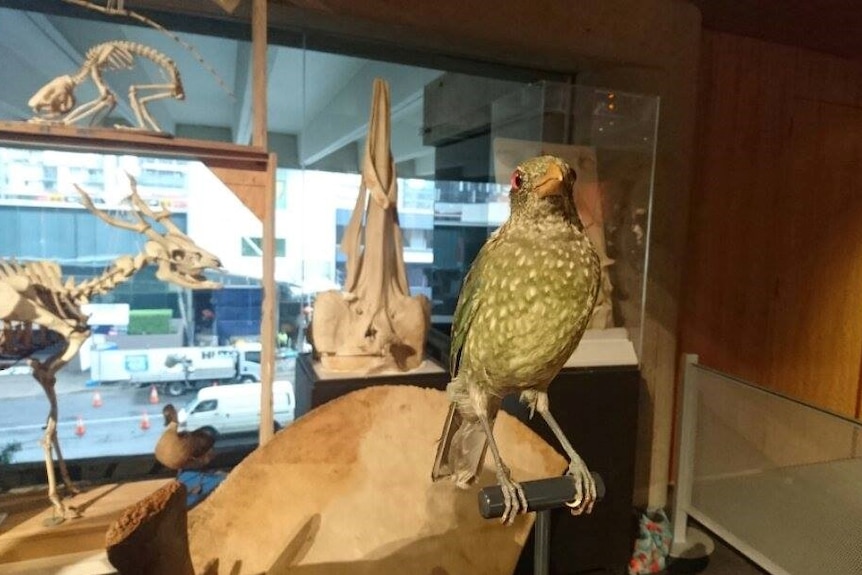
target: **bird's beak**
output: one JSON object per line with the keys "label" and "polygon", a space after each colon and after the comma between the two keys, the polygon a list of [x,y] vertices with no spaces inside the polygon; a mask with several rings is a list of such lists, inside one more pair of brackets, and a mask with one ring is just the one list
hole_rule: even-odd
{"label": "bird's beak", "polygon": [[561,169],[555,163],[551,163],[546,172],[534,186],[535,193],[541,198],[545,198],[554,195],[562,196],[566,195],[567,191],[564,184],[564,175]]}

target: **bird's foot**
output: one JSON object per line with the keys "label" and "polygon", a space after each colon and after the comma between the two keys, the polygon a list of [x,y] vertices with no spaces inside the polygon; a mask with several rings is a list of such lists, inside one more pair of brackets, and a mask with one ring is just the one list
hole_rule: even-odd
{"label": "bird's foot", "polygon": [[582,460],[579,458],[572,460],[566,473],[571,476],[575,484],[576,494],[574,499],[566,504],[571,510],[572,515],[580,515],[584,513],[588,514],[592,511],[593,505],[596,499],[596,489],[595,480]]}
{"label": "bird's foot", "polygon": [[527,512],[528,504],[523,489],[519,483],[512,480],[507,468],[504,472],[498,473],[498,479],[501,487],[504,500],[504,510],[501,518],[501,522],[506,525],[511,525],[518,514]]}

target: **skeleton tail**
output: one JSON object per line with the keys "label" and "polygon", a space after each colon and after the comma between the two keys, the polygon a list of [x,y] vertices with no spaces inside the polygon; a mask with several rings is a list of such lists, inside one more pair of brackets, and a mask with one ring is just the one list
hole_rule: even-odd
{"label": "skeleton tail", "polygon": [[112,16],[122,16],[134,19],[161,32],[186,49],[201,65],[205,69],[210,73],[219,85],[232,100],[236,101],[236,96],[213,67],[207,63],[203,57],[195,47],[181,39],[178,35],[168,30],[161,25],[151,19],[132,10],[104,7],[85,0],[63,0],[64,2]]}

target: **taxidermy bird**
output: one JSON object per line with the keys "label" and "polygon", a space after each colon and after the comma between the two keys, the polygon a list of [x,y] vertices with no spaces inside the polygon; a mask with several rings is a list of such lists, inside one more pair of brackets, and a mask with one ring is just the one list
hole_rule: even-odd
{"label": "taxidermy bird", "polygon": [[576,499],[569,504],[573,513],[590,512],[595,498],[595,481],[549,411],[547,388],[577,346],[589,322],[600,285],[600,260],[585,233],[574,204],[575,172],[561,159],[548,155],[527,160],[511,174],[510,217],[483,245],[464,280],[454,316],[450,354],[450,371],[453,379],[446,388],[451,402],[432,473],[432,480],[450,476],[460,488],[469,485],[479,476],[489,445],[496,465],[496,474],[504,495],[503,523],[511,524],[517,514],[528,511],[522,487],[512,479],[491,433],[504,395],[518,392],[522,401],[545,419],[571,462],[567,472],[575,479]]}
{"label": "taxidermy bird", "polygon": [[179,470],[189,468],[199,468],[210,462],[214,454],[212,449],[215,440],[213,436],[205,432],[199,430],[192,432],[179,432],[177,412],[173,404],[166,404],[163,409],[164,422],[166,427],[155,447],[155,458],[168,469]]}

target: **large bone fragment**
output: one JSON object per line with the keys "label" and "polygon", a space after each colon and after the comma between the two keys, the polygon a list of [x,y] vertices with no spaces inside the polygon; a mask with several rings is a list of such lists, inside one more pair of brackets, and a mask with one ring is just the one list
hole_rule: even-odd
{"label": "large bone fragment", "polygon": [[[188,513],[190,554],[198,573],[218,564],[217,575],[255,575],[260,573],[292,575],[464,574],[511,575],[531,529],[535,514],[519,515],[509,528],[480,516],[477,500],[480,488],[495,483],[490,454],[485,469],[476,484],[461,490],[452,482],[431,482],[427,461],[432,461],[440,431],[439,424],[450,403],[444,391],[401,385],[372,386],[340,397],[305,414],[243,460],[211,495]],[[493,432],[514,476],[526,481],[559,475],[567,468],[564,458],[519,420],[501,411]]]}
{"label": "large bone fragment", "polygon": [[347,257],[347,269],[344,291],[331,290],[318,295],[315,305],[313,324],[313,345],[324,368],[329,370],[366,372],[391,369],[408,370],[418,367],[423,359],[426,333],[430,322],[430,302],[423,296],[410,296],[403,256],[403,246],[397,211],[397,191],[395,167],[390,150],[390,105],[388,84],[375,78],[370,119],[359,194],[341,246]]}
{"label": "large bone fragment", "polygon": [[106,535],[106,546],[108,558],[121,575],[156,575],[170,573],[176,575],[195,575],[189,552],[186,503],[186,490],[182,483],[173,481],[125,510],[121,516],[109,529]]}

